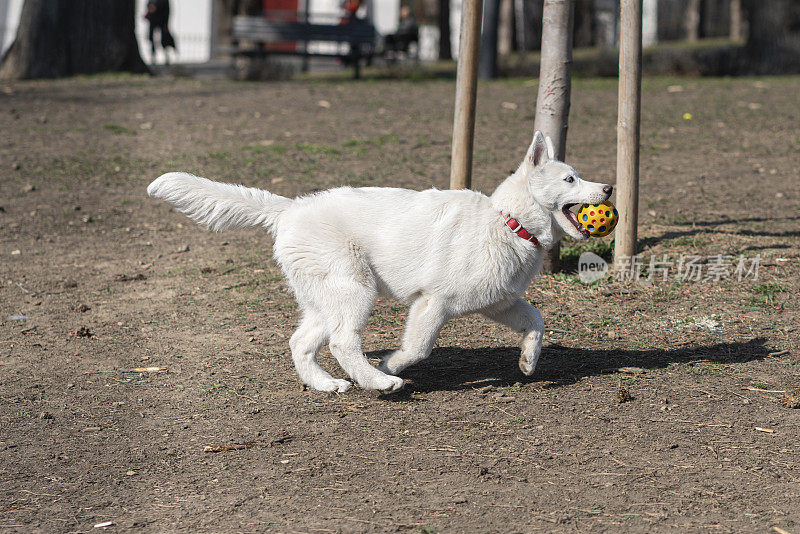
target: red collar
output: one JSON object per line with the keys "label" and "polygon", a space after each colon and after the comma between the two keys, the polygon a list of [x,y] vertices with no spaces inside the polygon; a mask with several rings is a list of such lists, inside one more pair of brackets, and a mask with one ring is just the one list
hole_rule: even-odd
{"label": "red collar", "polygon": [[517,220],[513,218],[509,215],[508,216],[501,212],[500,214],[504,219],[507,226],[515,233],[520,237],[526,240],[531,242],[535,246],[540,246],[540,244],[536,237],[529,233]]}

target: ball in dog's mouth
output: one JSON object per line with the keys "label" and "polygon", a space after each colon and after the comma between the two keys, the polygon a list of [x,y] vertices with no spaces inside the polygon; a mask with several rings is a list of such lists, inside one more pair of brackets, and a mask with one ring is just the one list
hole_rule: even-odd
{"label": "ball in dog's mouth", "polygon": [[582,226],[579,222],[576,214],[570,209],[577,204],[574,203],[572,204],[565,204],[562,208],[562,212],[566,218],[570,221],[583,237],[588,238],[591,236],[587,229]]}
{"label": "ball in dog's mouth", "polygon": [[607,235],[613,231],[617,224],[619,219],[619,213],[612,203],[607,200],[598,204],[584,204],[578,211],[577,215],[579,223],[584,226],[591,236],[596,237],[602,237]]}

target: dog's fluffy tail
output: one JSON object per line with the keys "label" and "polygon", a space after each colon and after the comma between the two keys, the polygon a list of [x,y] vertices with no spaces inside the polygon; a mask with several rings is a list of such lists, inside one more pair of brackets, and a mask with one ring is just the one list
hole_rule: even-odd
{"label": "dog's fluffy tail", "polygon": [[173,172],[164,174],[152,182],[147,189],[149,195],[166,201],[197,222],[215,231],[222,231],[230,229],[264,226],[274,233],[276,224],[280,216],[291,204],[293,200],[262,190],[238,185],[215,182],[204,178],[181,172]]}

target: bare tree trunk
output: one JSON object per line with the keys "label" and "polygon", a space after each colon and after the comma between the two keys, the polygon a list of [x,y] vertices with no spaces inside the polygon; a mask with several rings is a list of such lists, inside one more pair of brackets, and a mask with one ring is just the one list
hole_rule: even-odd
{"label": "bare tree trunk", "polygon": [[[542,46],[539,83],[534,129],[540,131],[546,136],[550,137],[553,142],[557,158],[563,161],[565,157],[570,104],[574,0],[545,0],[543,10]],[[558,268],[559,247],[555,246],[548,254],[545,263],[545,271],[552,272]]]}
{"label": "bare tree trunk", "polygon": [[701,0],[689,0],[687,7],[685,23],[686,25],[686,37],[688,41],[695,42],[699,39],[700,21],[700,4]]}
{"label": "bare tree trunk", "polygon": [[439,43],[439,50],[438,59],[443,60],[452,60],[451,39],[450,14],[450,0],[439,0],[439,14],[438,23],[440,32]]}
{"label": "bare tree trunk", "polygon": [[800,72],[800,8],[796,0],[771,0],[767,2],[760,0],[748,0],[746,4],[749,17],[749,28],[746,46],[747,60],[749,61],[748,72],[761,74],[794,73]]}
{"label": "bare tree trunk", "polygon": [[231,38],[232,33],[233,17],[236,13],[237,5],[237,0],[213,0],[212,7],[212,57],[218,57],[216,50],[219,47],[229,46],[233,44]]}
{"label": "bare tree trunk", "polygon": [[525,5],[524,0],[514,0],[515,24],[517,48],[518,52],[522,53],[527,50],[526,41]]}
{"label": "bare tree trunk", "polygon": [[643,46],[647,46],[652,45],[658,42],[658,0],[644,0],[642,10],[642,42]]}
{"label": "bare tree trunk", "polygon": [[624,268],[636,253],[638,237],[639,146],[640,138],[642,45],[642,0],[621,0],[621,9],[619,73],[617,139],[617,206],[620,216],[615,237],[614,263],[617,268]]}
{"label": "bare tree trunk", "polygon": [[111,71],[150,72],[141,58],[135,34],[135,0],[26,0],[23,7],[16,39],[7,52],[0,65],[0,78],[14,79],[47,78]]}
{"label": "bare tree trunk", "polygon": [[474,133],[478,63],[482,9],[483,0],[464,0],[462,7],[459,40],[454,119],[450,182],[450,189],[467,189],[471,187],[471,179]]}
{"label": "bare tree trunk", "polygon": [[737,41],[741,40],[743,36],[742,27],[742,23],[741,0],[730,0],[730,34],[729,32],[730,39]]}
{"label": "bare tree trunk", "polygon": [[513,22],[514,0],[500,0],[500,9],[498,27],[498,56],[507,56],[512,52],[513,46],[513,36],[514,26]]}
{"label": "bare tree trunk", "polygon": [[573,45],[576,47],[584,47],[594,45],[593,36],[594,0],[575,0],[576,4],[574,8],[574,16]]}
{"label": "bare tree trunk", "polygon": [[480,47],[478,77],[483,80],[493,79],[497,77],[498,70],[497,66],[498,46],[498,38],[499,6],[500,0],[484,0],[483,7],[483,20]]}

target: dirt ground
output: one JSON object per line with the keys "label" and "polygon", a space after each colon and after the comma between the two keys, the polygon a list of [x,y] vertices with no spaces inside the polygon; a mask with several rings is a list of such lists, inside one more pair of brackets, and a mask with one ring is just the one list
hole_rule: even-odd
{"label": "dirt ground", "polygon": [[[566,271],[537,278],[525,296],[542,310],[548,330],[537,373],[526,379],[517,369],[519,335],[477,316],[458,319],[446,326],[430,359],[403,373],[410,383],[401,394],[383,397],[355,388],[340,396],[301,389],[287,345],[298,317],[263,230],[212,234],[145,193],[146,184],[166,170],[184,170],[292,196],[342,184],[447,188],[454,88],[452,81],[322,81],[257,84],[160,78],[101,77],[56,81],[0,84],[0,505],[0,530],[12,532],[98,532],[94,525],[113,520],[109,531],[171,532],[769,532],[800,532],[800,409],[792,409],[791,393],[800,390],[800,281],[799,78],[649,79],[644,83],[641,175],[641,257],[675,260],[674,271],[637,282],[610,279],[588,286],[576,277],[578,246],[567,243],[562,252]],[[474,188],[489,193],[521,160],[532,134],[535,82],[516,78],[479,86]],[[575,81],[567,158],[587,179],[614,182],[616,98],[614,79]],[[364,337],[372,360],[399,343],[405,311],[398,303],[380,300]],[[731,256],[730,280],[684,281],[674,278],[680,256],[697,255],[708,274],[715,255]],[[760,270],[739,281],[732,271],[740,256]],[[325,348],[321,360],[337,376],[344,376]],[[607,256],[610,237],[587,246]]]}

